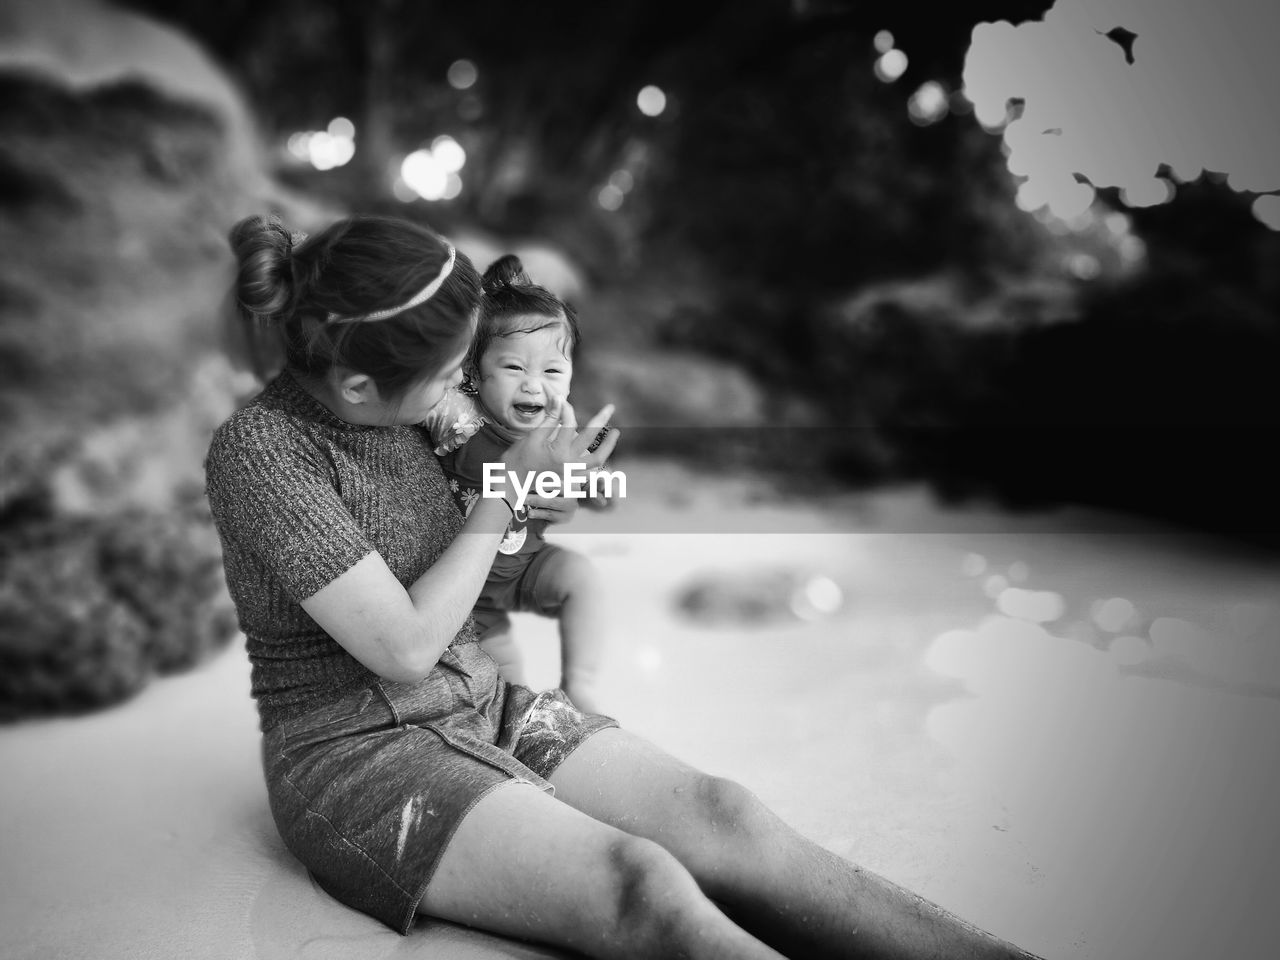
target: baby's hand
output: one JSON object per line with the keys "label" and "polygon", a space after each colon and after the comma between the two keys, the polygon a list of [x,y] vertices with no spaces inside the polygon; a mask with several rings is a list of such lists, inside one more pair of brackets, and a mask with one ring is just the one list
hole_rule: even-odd
{"label": "baby's hand", "polygon": [[612,413],[613,405],[607,405],[588,422],[580,436],[572,405],[554,396],[548,406],[543,425],[526,433],[506,450],[504,458],[507,469],[519,477],[549,471],[560,474],[568,464],[580,464],[588,470],[599,468],[612,452],[620,433],[614,429],[603,439],[594,451],[588,449]]}
{"label": "baby's hand", "polygon": [[604,480],[595,481],[596,474],[610,472],[610,466],[606,463],[599,468],[589,471],[586,487],[586,495],[583,501],[583,505],[588,508],[601,511],[610,509],[616,505],[616,498],[612,494],[615,485]]}
{"label": "baby's hand", "polygon": [[[605,510],[614,506],[614,499],[610,494],[613,485],[604,482],[596,483],[595,478],[597,474],[610,472],[610,468],[607,462],[589,471],[587,487],[587,496],[584,501],[584,505],[590,508],[598,510]],[[594,452],[615,429],[612,423],[606,423],[598,432],[588,446],[588,450]]]}
{"label": "baby's hand", "polygon": [[611,423],[605,423],[597,433],[587,448],[588,452],[594,452],[606,438],[614,428]]}

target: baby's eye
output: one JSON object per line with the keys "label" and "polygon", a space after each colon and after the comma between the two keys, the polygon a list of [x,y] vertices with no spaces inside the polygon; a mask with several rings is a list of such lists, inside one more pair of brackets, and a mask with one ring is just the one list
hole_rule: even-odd
{"label": "baby's eye", "polygon": [[509,363],[504,365],[504,369],[513,370],[518,371],[523,369],[519,364]]}
{"label": "baby's eye", "polygon": [[548,368],[544,371],[549,375],[559,375],[564,372],[559,368]]}

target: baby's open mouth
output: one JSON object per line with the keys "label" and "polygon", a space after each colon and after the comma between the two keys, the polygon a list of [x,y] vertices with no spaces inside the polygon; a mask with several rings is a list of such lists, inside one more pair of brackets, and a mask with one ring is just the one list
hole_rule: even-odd
{"label": "baby's open mouth", "polygon": [[515,411],[525,417],[532,417],[542,413],[544,410],[544,404],[526,403],[514,403],[513,407]]}

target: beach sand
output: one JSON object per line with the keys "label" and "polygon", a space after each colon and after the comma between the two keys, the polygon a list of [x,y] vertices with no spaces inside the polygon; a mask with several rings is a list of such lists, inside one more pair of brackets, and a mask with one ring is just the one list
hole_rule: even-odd
{"label": "beach sand", "polygon": [[[919,489],[884,491],[810,506],[761,500],[745,485],[708,482],[674,466],[639,464],[628,473],[633,496],[606,515],[585,513],[553,538],[594,558],[616,616],[601,696],[622,723],[687,761],[744,783],[806,835],[1044,957],[1119,960],[1265,956],[1274,952],[1272,910],[1280,891],[1280,565],[1267,558],[1083,510],[1046,515],[941,510]],[[18,724],[0,730],[0,954],[7,960],[264,958],[553,957],[555,952],[425,920],[404,938],[327,898],[283,848],[267,811],[244,650],[236,644],[188,675],[158,681],[130,703],[90,717]],[[515,627],[537,685],[554,684],[558,656],[552,623],[519,615]],[[669,503],[634,495],[644,485],[692,491]]]}

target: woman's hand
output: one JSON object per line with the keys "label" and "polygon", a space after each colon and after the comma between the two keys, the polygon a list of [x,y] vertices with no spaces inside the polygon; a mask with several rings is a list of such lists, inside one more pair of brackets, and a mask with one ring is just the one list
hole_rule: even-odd
{"label": "woman's hand", "polygon": [[[571,404],[557,397],[549,407],[544,423],[508,448],[505,454],[505,470],[514,475],[527,492],[532,493],[534,480],[539,474],[550,473],[562,478],[567,464],[580,465],[587,471],[601,467],[616,446],[621,431],[612,428],[594,452],[588,449],[614,412],[613,404],[607,405],[589,421],[580,433],[577,428],[576,417]],[[504,477],[509,503],[518,495],[508,477]]]}
{"label": "woman's hand", "polygon": [[551,523],[561,523],[570,521],[576,514],[579,506],[578,499],[565,497],[545,498],[532,494],[526,500],[527,519],[544,520]]}

